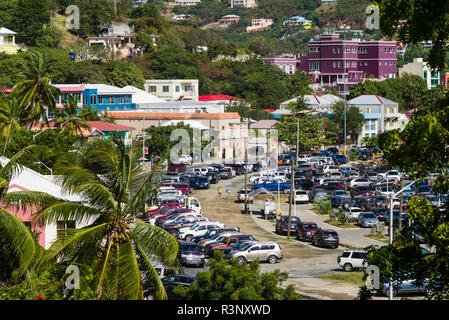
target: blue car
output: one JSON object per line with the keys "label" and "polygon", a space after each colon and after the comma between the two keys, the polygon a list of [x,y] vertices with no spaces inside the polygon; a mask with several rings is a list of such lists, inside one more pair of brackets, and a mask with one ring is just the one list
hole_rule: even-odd
{"label": "blue car", "polygon": [[210,182],[208,177],[206,176],[200,176],[196,179],[195,184],[195,188],[198,189],[209,189],[210,187]]}
{"label": "blue car", "polygon": [[284,193],[286,193],[290,191],[290,183],[279,182],[278,180],[267,180],[263,182],[258,184],[254,184],[252,187],[254,191],[255,190],[259,188],[264,188],[269,191],[281,191]]}

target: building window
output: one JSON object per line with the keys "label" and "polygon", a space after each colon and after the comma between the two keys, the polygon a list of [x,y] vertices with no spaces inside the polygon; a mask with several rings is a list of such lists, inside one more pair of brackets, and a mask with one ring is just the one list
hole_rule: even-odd
{"label": "building window", "polygon": [[333,48],[333,52],[335,55],[336,51],[336,48]]}
{"label": "building window", "polygon": [[107,99],[108,104],[114,104],[114,96],[108,96]]}
{"label": "building window", "polygon": [[98,99],[98,104],[103,104],[103,96],[99,96]]}
{"label": "building window", "polygon": [[341,67],[341,63],[342,62],[338,61],[338,67]]}
{"label": "building window", "polygon": [[336,68],[337,63],[334,61],[333,64],[333,68]]}
{"label": "building window", "polygon": [[319,52],[320,52],[320,48],[318,47],[310,47],[309,50],[309,52],[316,52],[314,53]]}
{"label": "building window", "polygon": [[91,105],[96,105],[97,101],[97,99],[96,95],[92,95],[90,98]]}
{"label": "building window", "polygon": [[310,70],[320,70],[320,62],[310,62],[309,65]]}
{"label": "building window", "polygon": [[123,97],[119,97],[118,101],[119,99],[119,104],[123,104],[124,102],[124,101]]}
{"label": "building window", "polygon": [[175,92],[180,92],[180,86],[176,86],[175,88]]}
{"label": "building window", "polygon": [[151,87],[150,85],[150,93],[156,93],[156,86],[152,85]]}
{"label": "building window", "polygon": [[76,225],[74,220],[70,220],[68,221],[57,221],[57,236],[65,235],[66,236],[68,235],[67,232],[68,229],[75,229]]}
{"label": "building window", "polygon": [[163,90],[164,94],[165,92],[169,92],[169,86],[163,86]]}
{"label": "building window", "polygon": [[339,54],[340,52],[341,54],[341,48],[339,47],[337,49]]}
{"label": "building window", "polygon": [[368,119],[365,123],[365,130],[368,131],[370,127],[370,122]]}

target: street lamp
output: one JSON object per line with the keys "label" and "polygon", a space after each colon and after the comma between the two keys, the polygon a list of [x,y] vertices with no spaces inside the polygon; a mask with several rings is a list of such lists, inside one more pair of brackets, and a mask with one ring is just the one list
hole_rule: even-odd
{"label": "street lamp", "polygon": [[53,172],[51,168],[46,165],[42,162],[38,161],[39,162],[33,162],[38,165],[42,165],[50,171],[51,175],[53,175]]}
{"label": "street lamp", "polygon": [[36,137],[47,130],[52,129],[57,129],[57,127],[48,127],[38,133],[34,135],[33,135],[32,139],[35,140]]}
{"label": "street lamp", "polygon": [[[400,194],[406,189],[410,186],[414,184],[414,183],[419,180],[417,179],[406,186],[394,194],[390,193],[390,210],[389,231],[389,245],[391,246],[393,242],[393,198]],[[389,283],[389,292],[388,297],[389,295],[389,300],[393,300],[393,286],[392,279],[390,276]],[[398,218],[399,220],[403,217],[399,216]]]}

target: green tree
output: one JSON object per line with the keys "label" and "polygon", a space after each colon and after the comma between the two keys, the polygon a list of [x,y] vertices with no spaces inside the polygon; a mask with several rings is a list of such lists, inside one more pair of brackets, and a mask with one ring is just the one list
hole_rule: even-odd
{"label": "green tree", "polygon": [[[2,262],[0,266],[0,282],[10,281],[14,277],[20,277],[25,273],[32,262],[37,248],[32,234],[22,221],[3,206],[0,206],[0,231],[2,235],[0,238],[0,254],[2,257]],[[40,150],[31,144],[17,153],[5,164],[0,164],[0,200],[3,204],[3,200],[7,195],[8,190],[12,177],[21,171],[21,166],[24,161],[35,161]]]}
{"label": "green tree", "polygon": [[[396,1],[380,0],[376,0],[372,2],[378,5],[380,16],[380,27],[382,32],[388,37],[394,37],[406,44],[415,44],[424,41],[432,40],[433,45],[429,53],[429,57],[428,61],[431,67],[439,69],[447,67],[445,59],[447,51],[446,42],[449,36],[449,23],[446,17],[449,13],[449,3],[442,1],[437,3],[429,1],[413,0],[400,0]],[[408,23],[402,23],[405,19]]]}
{"label": "green tree", "polygon": [[87,226],[81,229],[69,229],[65,234],[61,234],[45,254],[44,261],[51,261],[55,260],[64,265],[77,265],[82,273],[92,270],[93,274],[92,280],[81,284],[82,288],[91,287],[99,299],[109,300],[143,299],[143,285],[151,285],[154,289],[154,294],[157,299],[166,299],[166,293],[150,258],[158,257],[165,265],[177,265],[178,242],[163,229],[137,221],[136,216],[144,212],[145,204],[152,189],[157,188],[153,180],[153,176],[159,165],[150,172],[141,171],[139,159],[130,149],[126,149],[122,140],[112,140],[97,140],[86,145],[77,153],[71,153],[57,163],[56,172],[60,176],[63,189],[68,192],[79,195],[85,200],[81,204],[62,200],[41,192],[20,191],[6,199],[7,204],[17,206],[36,206],[43,208],[35,214],[34,221],[45,223],[73,220],[88,222]]}
{"label": "green tree", "polygon": [[54,120],[56,125],[60,126],[65,131],[72,135],[79,136],[83,135],[83,130],[90,130],[91,127],[86,120],[79,116],[78,97],[75,95],[70,95],[64,103],[64,108],[60,112],[59,116]]}
{"label": "green tree", "polygon": [[56,100],[59,95],[60,91],[50,83],[52,78],[46,74],[47,67],[45,63],[43,54],[39,52],[32,52],[27,58],[27,63],[20,63],[20,71],[17,75],[18,82],[13,88],[12,95],[18,97],[19,104],[26,106],[26,110],[31,113],[30,124],[34,122],[38,122],[41,117],[47,120],[46,111],[44,107],[48,107],[48,111],[52,112],[56,112]]}
{"label": "green tree", "polygon": [[217,252],[210,260],[210,268],[206,271],[197,273],[198,281],[187,287],[178,286],[173,291],[189,300],[300,300],[301,298],[294,290],[293,284],[284,289],[280,286],[288,277],[287,273],[277,270],[267,273],[260,273],[260,267],[258,261],[240,264],[234,259],[230,262],[226,260],[221,252]]}
{"label": "green tree", "polygon": [[4,156],[9,139],[12,132],[19,132],[22,126],[26,124],[29,120],[29,116],[25,109],[23,105],[20,105],[16,97],[3,97],[0,100],[0,123],[1,127],[0,136],[2,138],[6,138],[5,144],[2,155]]}
{"label": "green tree", "polygon": [[[351,140],[355,139],[363,125],[365,120],[363,116],[360,112],[359,108],[352,106],[346,106],[346,132],[351,135]],[[335,123],[340,129],[340,133],[343,140],[344,138],[344,121],[345,123],[344,108],[345,110],[344,102],[337,102],[332,106],[333,114],[332,119]]]}
{"label": "green tree", "polygon": [[130,85],[142,89],[145,81],[142,72],[134,63],[119,61],[112,61],[104,66],[104,73],[107,83],[111,85],[116,86],[121,88]]}
{"label": "green tree", "polygon": [[18,42],[23,42],[29,46],[33,46],[37,44],[38,39],[41,39],[44,26],[50,24],[50,12],[48,2],[48,0],[18,0],[15,21],[16,25],[14,29],[17,33],[17,38]]}

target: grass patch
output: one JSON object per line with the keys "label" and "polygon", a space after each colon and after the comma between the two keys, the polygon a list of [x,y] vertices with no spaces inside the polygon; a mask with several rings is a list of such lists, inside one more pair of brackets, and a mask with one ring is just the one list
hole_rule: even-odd
{"label": "grass patch", "polygon": [[337,281],[345,282],[360,286],[364,284],[363,280],[364,272],[362,271],[359,271],[355,272],[348,272],[330,273],[319,276],[318,278],[326,280],[330,280]]}
{"label": "grass patch", "polygon": [[382,235],[370,233],[369,234],[365,234],[364,236],[369,238],[381,241],[385,243],[389,243],[389,237],[385,236],[386,235]]}
{"label": "grass patch", "polygon": [[326,214],[321,214],[318,210],[313,208],[312,211],[321,216],[329,216]]}
{"label": "grass patch", "polygon": [[351,229],[358,228],[358,227],[352,224],[340,224],[340,222],[336,220],[332,220],[328,219],[329,220],[325,220],[324,222],[340,228],[345,229]]}

